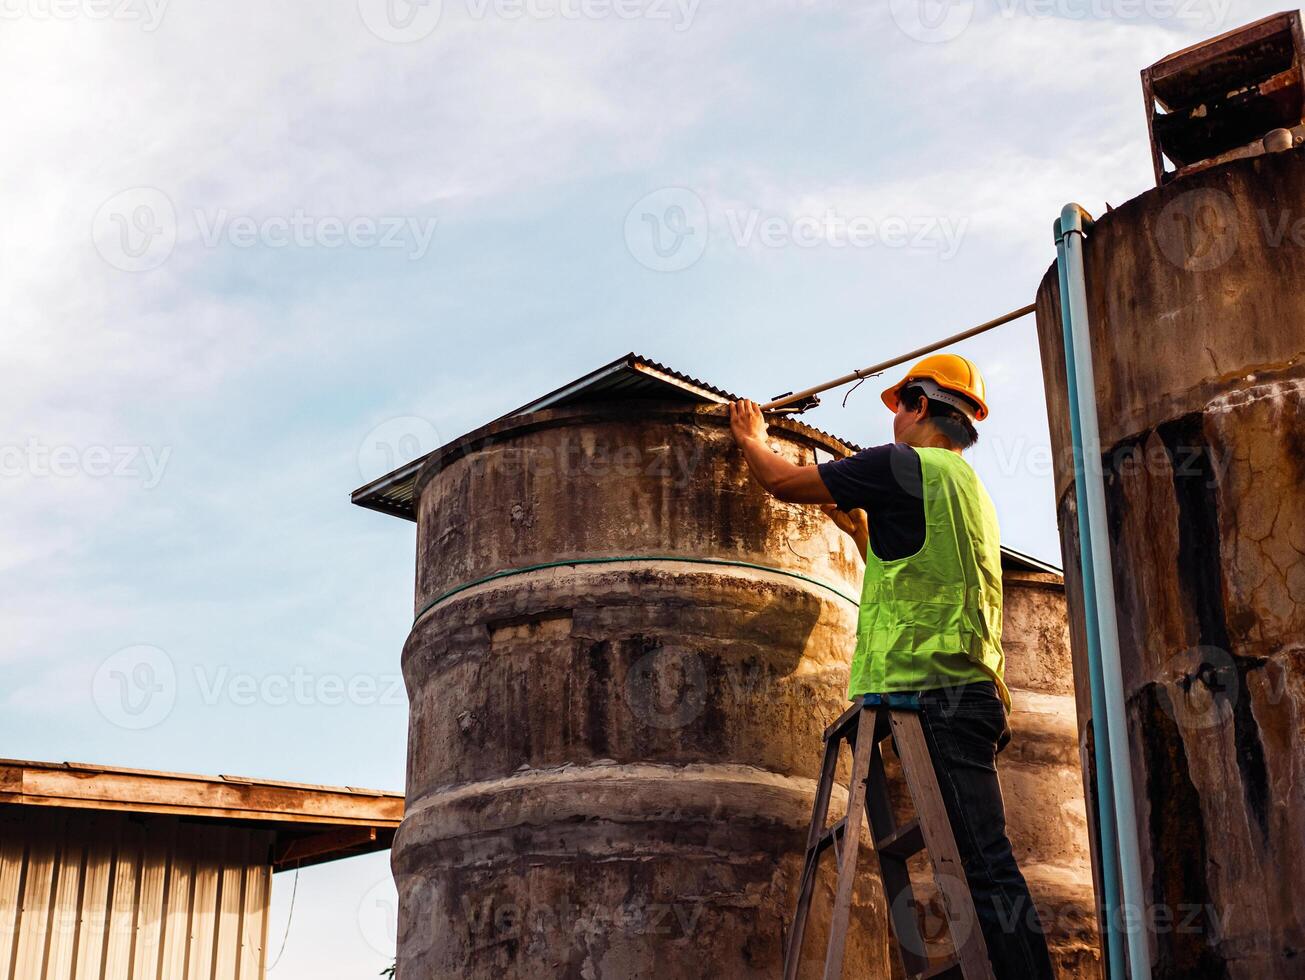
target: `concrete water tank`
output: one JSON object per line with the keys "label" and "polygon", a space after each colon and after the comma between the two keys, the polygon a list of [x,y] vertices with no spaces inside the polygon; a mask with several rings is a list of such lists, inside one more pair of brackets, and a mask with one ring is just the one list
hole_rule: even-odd
{"label": "concrete water tank", "polygon": [[[780,974],[821,754],[821,732],[843,709],[863,566],[852,545],[816,508],[780,504],[752,481],[716,403],[725,393],[631,355],[358,490],[356,502],[417,521],[416,621],[402,657],[411,703],[406,815],[392,854],[400,895],[400,979],[549,977],[618,980],[645,977],[773,978]],[[1055,570],[1006,551],[1008,674],[1016,704],[1015,741],[1001,759],[1012,838],[1047,922],[1062,977],[1091,976],[1095,961],[1091,892],[1061,580]],[[897,975],[883,895],[866,832],[844,977],[868,979]],[[772,445],[800,463],[849,452],[842,442],[792,420],[771,423]],[[808,927],[803,976],[819,976],[835,874],[826,858]]]}
{"label": "concrete water tank", "polygon": [[[1266,980],[1305,976],[1305,676],[1305,237],[1305,155],[1295,150],[1216,167],[1150,191],[1099,218],[1084,247],[1125,689],[1144,882],[1155,978],[1227,977]],[[1078,556],[1057,274],[1053,266],[1040,285],[1037,314],[1056,463],[1055,487],[1064,553]],[[1092,715],[1087,686],[1080,583],[1071,560],[1067,583],[1074,616],[1076,696],[1084,757],[1091,764]]]}
{"label": "concrete water tank", "polygon": [[[772,978],[779,975],[818,769],[821,731],[842,711],[860,565],[852,544],[816,509],[777,503],[750,478],[710,388],[633,360],[579,394],[505,417],[437,451],[405,478],[417,523],[417,618],[402,657],[411,703],[406,815],[392,855],[400,895],[399,973],[402,978]],[[872,862],[866,862],[856,897],[846,977],[880,978],[890,971],[885,905]],[[772,424],[772,443],[794,461],[847,452],[845,445],[795,421]],[[824,936],[818,919],[809,934],[813,949]],[[832,894],[832,864],[820,889]]]}

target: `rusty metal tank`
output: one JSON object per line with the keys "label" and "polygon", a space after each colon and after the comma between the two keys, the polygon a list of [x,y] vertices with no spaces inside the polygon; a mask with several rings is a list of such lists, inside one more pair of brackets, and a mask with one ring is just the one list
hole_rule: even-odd
{"label": "rusty metal tank", "polygon": [[[1223,977],[1268,980],[1305,975],[1305,673],[1305,257],[1305,155],[1292,150],[1209,169],[1155,189],[1100,217],[1085,244],[1085,263],[1121,643],[1128,726],[1155,978]],[[1053,266],[1038,291],[1037,315],[1056,464],[1055,488],[1064,554],[1077,557],[1078,546],[1057,276]],[[1067,582],[1074,616],[1076,697],[1083,754],[1091,783],[1093,729],[1081,621],[1081,586],[1071,560]]]}
{"label": "rusty metal tank", "polygon": [[[392,853],[400,900],[398,963],[400,978],[561,978],[612,980],[659,977],[772,978],[779,975],[818,770],[822,729],[842,711],[861,568],[852,544],[817,509],[780,504],[751,480],[719,409],[662,400],[612,398],[526,412],[489,424],[426,458],[410,487],[417,524],[416,620],[402,656],[411,705],[406,814]],[[857,887],[845,977],[882,978],[890,971],[885,902],[872,861],[866,861]],[[840,442],[791,420],[771,426],[772,445],[796,462],[848,451]],[[833,867],[821,882],[808,948],[821,946]],[[819,975],[815,955],[804,976]]]}

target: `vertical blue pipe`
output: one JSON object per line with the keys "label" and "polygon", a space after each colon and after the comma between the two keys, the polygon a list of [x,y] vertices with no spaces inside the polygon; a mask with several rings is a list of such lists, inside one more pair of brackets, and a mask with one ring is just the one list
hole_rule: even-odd
{"label": "vertical blue pipe", "polygon": [[1133,788],[1112,565],[1101,458],[1101,448],[1082,246],[1092,219],[1078,204],[1067,204],[1062,211],[1060,223],[1063,264],[1061,304],[1068,328],[1067,369],[1075,378],[1075,396],[1070,401],[1071,429],[1080,499],[1087,507],[1079,512],[1080,528],[1086,512],[1088,534],[1080,534],[1082,548],[1090,552],[1099,633],[1097,638],[1113,790],[1120,879],[1122,887],[1122,924],[1127,936],[1128,958],[1131,980],[1149,980],[1151,975]]}
{"label": "vertical blue pipe", "polygon": [[1078,387],[1071,320],[1068,303],[1067,267],[1061,222],[1057,220],[1055,230],[1068,399],[1071,421],[1071,436],[1085,631],[1088,650],[1088,671],[1093,724],[1099,867],[1101,875],[1102,939],[1107,958],[1106,980],[1122,980],[1126,977],[1124,936],[1119,928],[1120,886],[1118,872],[1112,765],[1110,760],[1104,690],[1100,658],[1100,637],[1094,567],[1092,558],[1082,450],[1077,415]]}

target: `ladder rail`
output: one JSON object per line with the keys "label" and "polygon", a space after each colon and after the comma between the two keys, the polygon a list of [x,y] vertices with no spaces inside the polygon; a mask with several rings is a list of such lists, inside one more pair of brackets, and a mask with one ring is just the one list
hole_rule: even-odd
{"label": "ladder rail", "polygon": [[865,794],[871,756],[878,747],[873,738],[873,725],[870,732],[860,731],[865,712],[871,710],[863,707],[857,722],[858,730],[853,753],[853,761],[847,808],[842,836],[843,844],[840,856],[836,893],[831,919],[824,975],[825,980],[841,980],[851,901],[855,880],[861,828],[865,805]]}
{"label": "ladder rail", "polygon": [[897,857],[885,852],[884,842],[890,841],[899,830],[891,807],[882,752],[876,751],[870,774],[870,818],[880,869],[899,958],[905,976],[911,977],[925,972],[929,966],[924,940],[916,918],[914,893],[905,856]]}
{"label": "ladder rail", "polygon": [[805,928],[815,881],[820,851],[819,844],[823,834],[838,761],[840,739],[825,742],[821,775],[810,824],[799,891],[798,903],[793,926],[788,939],[785,958],[784,980],[797,980]]}
{"label": "ladder rail", "polygon": [[[910,979],[959,976],[967,980],[994,980],[986,945],[917,711],[868,705],[859,700],[825,730],[823,761],[808,836],[797,906],[785,953],[784,980],[797,980],[805,931],[821,854],[828,849],[834,850],[838,873],[823,972],[824,980],[841,980],[863,819],[868,820],[888,904],[889,917],[904,975]],[[953,942],[953,957],[947,962],[931,963],[919,928],[907,859],[923,850],[928,853]],[[899,827],[892,810],[880,744],[891,734],[917,817]],[[825,827],[842,741],[850,744],[853,757],[846,815],[831,827]]]}
{"label": "ladder rail", "polygon": [[906,782],[912,798],[948,920],[955,956],[967,980],[995,980],[969,887],[918,714],[908,711],[892,711],[889,717],[895,745]]}

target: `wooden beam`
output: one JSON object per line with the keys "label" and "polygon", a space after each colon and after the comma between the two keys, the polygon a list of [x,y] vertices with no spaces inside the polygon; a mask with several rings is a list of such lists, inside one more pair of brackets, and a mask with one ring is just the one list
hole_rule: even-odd
{"label": "wooden beam", "polygon": [[273,865],[277,870],[327,855],[344,856],[343,852],[373,844],[377,841],[377,831],[375,827],[343,829],[291,840],[282,845],[273,859]]}
{"label": "wooden beam", "polygon": [[82,764],[8,761],[0,761],[0,802],[19,805],[142,812],[293,824],[350,825],[396,829],[404,814],[401,794],[347,787],[331,787],[220,776],[216,777],[95,767]]}

